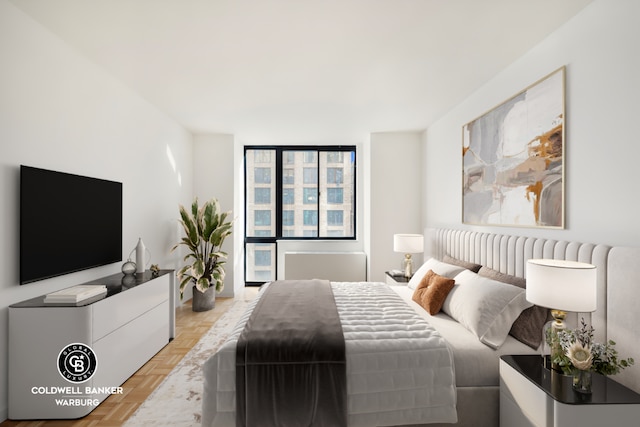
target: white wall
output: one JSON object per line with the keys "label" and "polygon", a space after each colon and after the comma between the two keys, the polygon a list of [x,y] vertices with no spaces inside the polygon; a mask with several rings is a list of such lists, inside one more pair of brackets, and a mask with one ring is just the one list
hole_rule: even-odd
{"label": "white wall", "polygon": [[[422,157],[421,134],[417,132],[390,132],[370,134],[370,152],[367,173],[367,185],[370,186],[368,206],[368,213],[370,217],[369,266],[369,281],[385,281],[385,271],[392,269],[400,269],[404,254],[393,253],[393,235],[397,233],[422,233],[421,219],[422,215],[421,188],[421,163]],[[421,264],[422,254],[413,254],[415,269]]]}
{"label": "white wall", "polygon": [[[227,134],[208,134],[206,135],[195,135],[194,140],[193,181],[194,197],[198,197],[201,204],[213,197],[217,198],[223,211],[233,211],[230,220],[238,215],[234,208],[235,195],[234,190],[234,136]],[[224,297],[233,297],[235,293],[234,270],[234,234],[240,232],[243,228],[242,224],[235,221],[234,226],[234,233],[225,241],[223,248],[229,255],[225,270],[226,274],[224,288],[218,295]],[[191,290],[185,290],[184,299],[188,300],[191,294]]]}
{"label": "white wall", "polygon": [[616,245],[637,246],[640,238],[638,187],[638,163],[640,159],[640,145],[637,140],[640,91],[640,56],[638,52],[640,4],[637,0],[597,0],[533,49],[486,84],[426,131],[424,137],[425,186],[423,196],[424,212],[423,223],[424,227],[461,226],[461,146],[462,126],[561,66],[566,64],[566,144],[565,176],[566,230],[559,230],[462,226],[468,229],[481,229],[493,232],[542,236],[557,239]]}
{"label": "white wall", "polygon": [[[176,257],[168,252],[177,239],[177,207],[179,203],[188,203],[192,196],[191,164],[192,160],[192,136],[172,120],[91,63],[79,56],[66,45],[5,0],[0,0],[0,94],[0,198],[2,205],[0,212],[0,376],[0,421],[7,417],[7,335],[8,305],[13,303],[120,271],[122,262],[20,286],[18,274],[18,235],[19,165],[23,164],[123,182],[123,260],[127,257],[141,236],[152,255],[151,262],[159,264],[161,268],[176,268]],[[69,206],[71,212],[82,213],[80,207]]]}

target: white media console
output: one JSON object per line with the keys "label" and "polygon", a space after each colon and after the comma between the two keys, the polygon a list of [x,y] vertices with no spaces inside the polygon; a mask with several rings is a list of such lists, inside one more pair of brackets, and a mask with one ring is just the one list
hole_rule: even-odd
{"label": "white media console", "polygon": [[[156,275],[148,272],[127,276],[117,274],[85,283],[107,286],[108,294],[73,304],[49,304],[44,302],[45,295],[9,306],[9,401],[8,414],[10,419],[76,419],[86,415],[111,394],[122,393],[121,385],[175,336],[175,286],[173,270],[162,270]],[[74,343],[83,344],[93,350],[98,364],[92,377],[84,382],[73,382],[63,377],[58,366],[58,359],[64,349]]]}

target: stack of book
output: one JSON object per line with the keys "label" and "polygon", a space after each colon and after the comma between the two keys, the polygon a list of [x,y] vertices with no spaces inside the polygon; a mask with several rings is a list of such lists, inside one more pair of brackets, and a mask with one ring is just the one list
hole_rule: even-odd
{"label": "stack of book", "polygon": [[44,302],[47,303],[77,303],[93,297],[108,293],[105,285],[78,285],[72,287],[51,293],[46,295]]}

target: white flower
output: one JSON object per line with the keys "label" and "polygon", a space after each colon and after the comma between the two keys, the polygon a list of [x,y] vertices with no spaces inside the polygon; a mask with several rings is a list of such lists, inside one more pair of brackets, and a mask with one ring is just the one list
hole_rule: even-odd
{"label": "white flower", "polygon": [[575,368],[582,370],[588,370],[592,367],[593,358],[590,346],[584,346],[579,342],[575,342],[568,348],[566,353],[571,362]]}

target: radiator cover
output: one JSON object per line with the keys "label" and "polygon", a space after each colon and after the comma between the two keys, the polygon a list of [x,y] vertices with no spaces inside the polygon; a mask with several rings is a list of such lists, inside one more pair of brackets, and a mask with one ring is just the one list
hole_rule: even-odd
{"label": "radiator cover", "polygon": [[354,282],[367,280],[366,255],[364,252],[286,252],[284,259],[284,279],[323,279],[333,281],[337,281]]}

